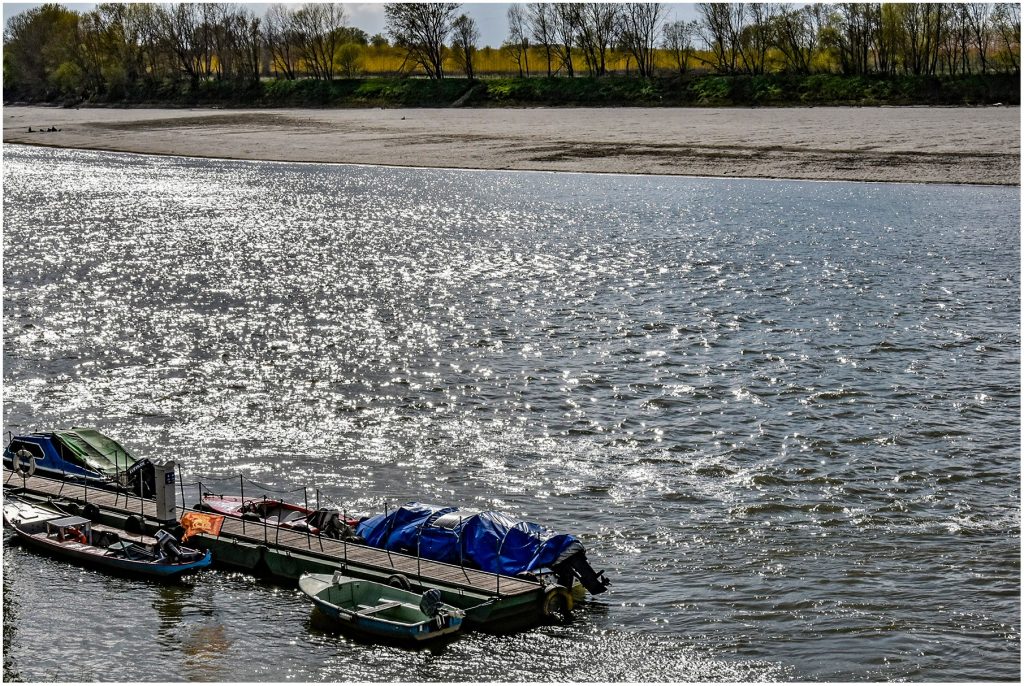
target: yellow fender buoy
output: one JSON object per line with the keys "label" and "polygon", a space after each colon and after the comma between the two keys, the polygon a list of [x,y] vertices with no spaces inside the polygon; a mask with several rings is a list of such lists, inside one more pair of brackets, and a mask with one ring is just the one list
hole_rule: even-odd
{"label": "yellow fender buoy", "polygon": [[546,587],[541,609],[544,616],[549,617],[560,615],[564,621],[568,620],[573,607],[573,598],[571,592],[563,586],[558,584],[553,584]]}

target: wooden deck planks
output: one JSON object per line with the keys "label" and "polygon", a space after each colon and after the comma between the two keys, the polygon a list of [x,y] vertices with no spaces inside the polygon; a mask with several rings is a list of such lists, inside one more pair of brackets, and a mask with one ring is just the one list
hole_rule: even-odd
{"label": "wooden deck planks", "polygon": [[[516,595],[537,592],[538,583],[511,577],[498,575],[355,544],[321,538],[292,530],[229,517],[225,517],[220,536],[238,539],[334,560],[340,564],[346,559],[353,564],[401,573],[413,579],[434,580],[460,586],[484,594]],[[92,503],[104,509],[131,515],[143,513],[147,518],[155,518],[156,510],[154,501],[33,475],[24,480],[5,467],[3,482],[6,487],[24,487],[31,492],[52,497],[59,497]],[[195,511],[190,508],[182,507],[181,512]]]}

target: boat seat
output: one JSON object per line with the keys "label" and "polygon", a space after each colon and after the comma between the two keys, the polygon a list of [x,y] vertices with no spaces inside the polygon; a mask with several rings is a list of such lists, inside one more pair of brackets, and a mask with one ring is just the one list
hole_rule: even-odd
{"label": "boat seat", "polygon": [[363,615],[369,615],[378,613],[402,605],[401,601],[387,601],[376,606],[358,610],[358,614]]}

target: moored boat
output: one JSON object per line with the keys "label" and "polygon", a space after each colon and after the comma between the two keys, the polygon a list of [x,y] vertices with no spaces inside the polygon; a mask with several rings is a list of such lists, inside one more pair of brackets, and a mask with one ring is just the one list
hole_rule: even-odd
{"label": "moored boat", "polygon": [[120,443],[96,430],[82,427],[74,427],[69,430],[37,432],[14,436],[3,450],[3,463],[7,468],[26,475],[36,474],[53,478],[87,483],[91,486],[112,489],[128,490],[148,496],[154,494],[153,473],[147,467],[149,460],[135,456]]}
{"label": "moored boat", "polygon": [[265,498],[245,499],[239,496],[204,493],[194,509],[267,524],[337,539],[348,540],[357,540],[353,527],[357,524],[357,520],[343,517],[341,512],[324,508],[317,510],[308,508],[277,499]]}
{"label": "moored boat", "polygon": [[335,572],[334,576],[323,574],[304,574],[299,581],[299,587],[323,614],[332,619],[339,628],[366,637],[400,642],[421,643],[456,634],[462,628],[464,612],[441,602],[441,592],[430,588],[422,595],[379,583],[347,577]]}
{"label": "moored boat", "polygon": [[499,512],[440,506],[411,502],[383,514],[361,520],[355,530],[370,546],[509,576],[522,576],[535,579],[554,588],[552,599],[568,605],[570,611],[573,602],[557,589],[572,589],[577,581],[593,595],[605,592],[610,583],[602,571],[595,571],[587,560],[585,548],[575,536],[554,532],[539,524],[520,520]]}
{"label": "moored boat", "polygon": [[38,550],[81,564],[113,571],[154,578],[173,578],[210,565],[212,559],[210,551],[201,552],[179,545],[173,535],[163,530],[157,531],[155,537],[135,536],[113,528],[94,524],[87,518],[50,511],[29,503],[8,498],[3,509],[3,523],[12,528],[21,540]]}

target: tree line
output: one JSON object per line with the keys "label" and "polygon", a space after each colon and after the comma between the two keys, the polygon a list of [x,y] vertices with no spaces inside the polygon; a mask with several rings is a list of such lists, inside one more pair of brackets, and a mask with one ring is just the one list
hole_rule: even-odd
{"label": "tree line", "polygon": [[4,90],[22,97],[42,98],[54,95],[116,99],[170,87],[195,87],[213,81],[252,85],[267,79],[328,81],[382,71],[397,76],[423,75],[437,81],[456,73],[471,78],[497,72],[546,77],[604,76],[615,72],[643,78],[699,71],[730,75],[837,73],[851,75],[1020,73],[1020,5],[1008,3],[852,3],[795,5],[779,3],[698,3],[693,21],[669,19],[672,6],[664,3],[528,3],[509,6],[507,38],[498,52],[479,46],[479,26],[457,3],[396,3],[385,5],[385,32],[372,36],[350,24],[343,3],[274,4],[258,15],[247,5],[227,3],[103,3],[83,13],[47,3],[10,18],[4,32]]}
{"label": "tree line", "polygon": [[[813,73],[912,75],[965,74],[1004,71],[1020,73],[1020,4],[1002,3],[851,3],[794,5],[781,3],[696,3],[697,18],[690,21],[666,20],[670,5],[659,3],[529,3],[508,9],[508,38],[504,46],[523,75],[529,75],[531,51],[534,57],[534,73],[575,75],[581,63],[591,77],[607,74],[607,55],[617,51],[633,63],[637,76],[651,77],[659,70],[659,50],[680,74],[696,67],[722,74]],[[538,53],[542,58],[539,71],[536,62]]]}

